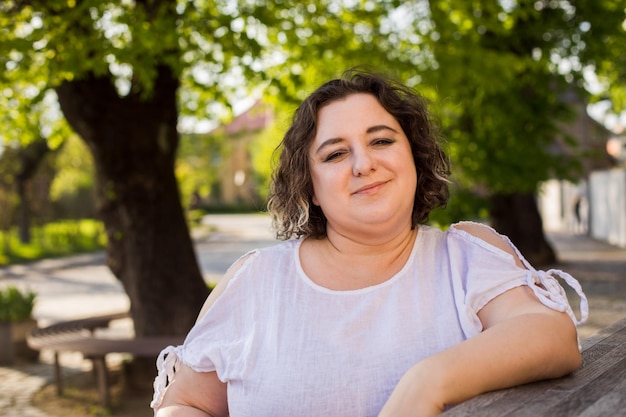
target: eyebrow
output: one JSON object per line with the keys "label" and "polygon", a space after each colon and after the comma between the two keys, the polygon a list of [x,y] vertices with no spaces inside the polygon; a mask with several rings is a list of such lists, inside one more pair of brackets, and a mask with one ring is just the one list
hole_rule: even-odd
{"label": "eyebrow", "polygon": [[[383,125],[375,125],[367,128],[366,133],[370,134],[385,130],[391,131],[398,134],[397,130],[387,125],[381,124]],[[335,138],[330,138],[324,141],[317,149],[314,153],[317,153],[325,147],[331,145],[341,142],[344,139],[337,137]]]}
{"label": "eyebrow", "polygon": [[385,125],[377,125],[370,127],[365,131],[368,133],[374,133],[378,132],[382,130],[389,130],[395,133],[397,133],[399,132],[395,129],[389,126]]}

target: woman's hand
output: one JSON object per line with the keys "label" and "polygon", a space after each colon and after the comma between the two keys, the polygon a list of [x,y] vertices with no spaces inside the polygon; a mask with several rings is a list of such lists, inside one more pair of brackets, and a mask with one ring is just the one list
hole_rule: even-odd
{"label": "woman's hand", "polygon": [[379,417],[430,417],[438,415],[444,411],[445,404],[439,398],[436,379],[436,375],[428,372],[428,359],[413,366],[400,380],[378,416]]}

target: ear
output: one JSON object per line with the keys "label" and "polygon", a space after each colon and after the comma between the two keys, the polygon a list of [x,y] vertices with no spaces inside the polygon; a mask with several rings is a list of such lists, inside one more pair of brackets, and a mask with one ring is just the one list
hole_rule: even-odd
{"label": "ear", "polygon": [[314,205],[319,206],[320,206],[319,201],[316,197],[314,193],[312,191],[311,194],[311,199]]}
{"label": "ear", "polygon": [[316,197],[315,191],[314,187],[312,183],[310,183],[307,188],[308,188],[308,193],[310,196],[311,200],[314,205],[319,207],[320,205],[319,201]]}

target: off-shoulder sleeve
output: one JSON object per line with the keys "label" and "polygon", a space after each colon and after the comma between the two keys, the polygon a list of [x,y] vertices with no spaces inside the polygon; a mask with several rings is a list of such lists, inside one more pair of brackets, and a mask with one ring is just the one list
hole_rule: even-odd
{"label": "off-shoulder sleeve", "polygon": [[250,319],[246,301],[248,294],[237,289],[243,286],[238,280],[258,253],[253,250],[240,258],[246,258],[243,264],[230,281],[222,294],[190,330],[183,344],[179,346],[167,346],[160,354],[157,359],[157,375],[154,382],[154,393],[151,407],[156,411],[160,407],[168,384],[173,380],[178,366],[181,362],[197,372],[207,372],[216,371],[218,378],[223,382],[227,382],[234,371],[245,360],[248,332],[242,327],[252,325],[255,321]]}
{"label": "off-shoulder sleeve", "polygon": [[[448,232],[448,245],[453,283],[456,287],[457,298],[462,300],[462,306],[457,306],[462,312],[460,319],[465,332],[468,337],[482,331],[482,325],[477,314],[489,301],[510,289],[524,285],[528,286],[542,303],[552,309],[567,313],[576,325],[580,324],[588,318],[588,306],[587,299],[579,283],[571,275],[556,269],[546,271],[536,270],[505,235],[500,235],[513,249],[522,262],[524,268],[519,267],[511,254],[496,247],[476,236],[452,226]],[[577,319],[569,303],[565,291],[556,278],[560,278],[574,289],[580,298],[580,319]],[[480,225],[496,232],[486,225]]]}

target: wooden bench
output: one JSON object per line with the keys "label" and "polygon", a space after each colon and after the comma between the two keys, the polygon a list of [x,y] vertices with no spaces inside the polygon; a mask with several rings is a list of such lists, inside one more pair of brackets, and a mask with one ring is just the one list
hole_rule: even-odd
{"label": "wooden bench", "polygon": [[101,404],[105,407],[110,406],[109,375],[106,364],[106,355],[113,353],[126,353],[138,357],[156,357],[164,347],[183,343],[184,336],[172,337],[145,337],[119,338],[99,337],[94,333],[98,329],[107,328],[112,321],[129,317],[129,313],[118,313],[56,323],[47,327],[34,329],[27,337],[27,343],[32,349],[41,350],[45,349],[54,352],[54,377],[58,395],[63,395],[63,382],[60,356],[61,352],[80,352],[84,358],[91,361],[96,377]]}
{"label": "wooden bench", "polygon": [[579,370],[565,377],[553,380],[537,382],[504,390],[487,393],[465,402],[445,412],[442,416],[449,417],[474,416],[488,417],[493,416],[538,416],[557,417],[626,416],[626,318],[606,328],[598,334],[583,341],[583,365]]}

